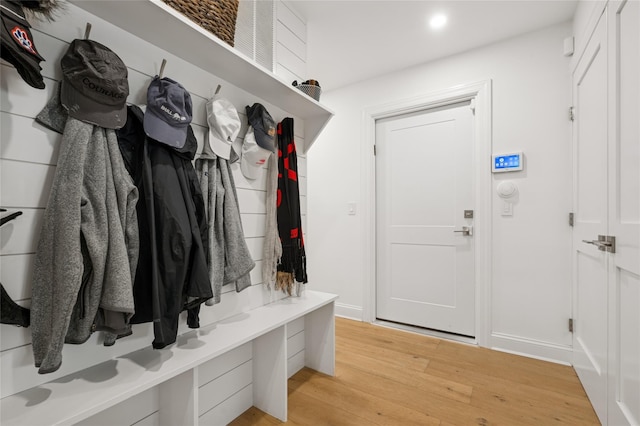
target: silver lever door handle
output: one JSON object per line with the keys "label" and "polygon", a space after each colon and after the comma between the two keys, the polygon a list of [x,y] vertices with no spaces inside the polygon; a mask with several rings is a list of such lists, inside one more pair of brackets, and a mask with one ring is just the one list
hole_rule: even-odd
{"label": "silver lever door handle", "polygon": [[462,230],[455,230],[452,232],[457,233],[462,233],[463,236],[472,236],[473,234],[473,227],[471,226],[464,226],[463,225]]}
{"label": "silver lever door handle", "polygon": [[612,244],[608,243],[604,243],[600,241],[596,240],[582,240],[583,243],[594,245],[598,247],[605,246],[609,246]]}
{"label": "silver lever door handle", "polygon": [[598,240],[582,240],[583,243],[594,245],[598,248],[598,250],[607,252],[611,253],[615,253],[615,237],[611,236],[598,235]]}

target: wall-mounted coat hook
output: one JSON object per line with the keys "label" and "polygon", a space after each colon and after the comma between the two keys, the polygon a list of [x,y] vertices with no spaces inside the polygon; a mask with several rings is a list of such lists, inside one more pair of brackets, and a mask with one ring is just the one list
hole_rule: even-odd
{"label": "wall-mounted coat hook", "polygon": [[87,22],[84,35],[84,39],[89,39],[90,34],[92,26],[91,23],[89,23]]}
{"label": "wall-mounted coat hook", "polygon": [[220,92],[221,88],[221,86],[222,85],[218,84],[216,89],[215,94],[216,95]]}
{"label": "wall-mounted coat hook", "polygon": [[164,69],[166,65],[167,61],[166,59],[163,59],[161,65],[159,73],[159,78],[161,78],[163,77]]}

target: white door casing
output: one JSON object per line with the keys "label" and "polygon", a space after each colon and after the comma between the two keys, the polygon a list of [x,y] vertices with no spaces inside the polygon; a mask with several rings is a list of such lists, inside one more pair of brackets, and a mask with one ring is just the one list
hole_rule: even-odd
{"label": "white door casing", "polygon": [[474,211],[473,172],[474,168],[473,113],[470,101],[378,120],[376,126],[377,274],[377,319],[422,327],[471,337],[475,337],[475,304],[474,241],[472,231],[464,232],[463,227],[473,230],[473,218],[464,218],[464,211]]}
{"label": "white door casing", "polygon": [[606,18],[602,16],[573,74],[573,93],[576,116],[573,135],[574,181],[573,193],[574,209],[573,254],[574,306],[573,365],[601,422],[606,422],[607,402],[607,271],[608,255],[594,245],[583,242],[595,240],[601,235],[607,235],[607,113],[607,57]]}
{"label": "white door casing", "polygon": [[[363,313],[363,320],[371,322],[375,321],[376,303],[376,263],[375,164],[374,149],[376,120],[464,101],[472,101],[475,111],[474,122],[475,158],[491,159],[492,117],[491,79],[474,83],[457,85],[450,88],[411,98],[368,107],[363,111],[362,122],[362,153],[361,159],[363,204],[362,215],[363,254],[363,275],[365,282],[371,283],[364,288]],[[492,190],[490,160],[477,162],[474,178],[476,184],[474,220],[476,298],[475,303],[476,342],[481,346],[489,346],[491,323],[490,313],[491,309],[490,287],[491,277],[491,196]]]}
{"label": "white door casing", "polygon": [[616,253],[612,255],[609,270],[609,348],[608,425],[640,425],[640,110],[640,3],[636,1],[615,1],[608,4],[609,47],[610,56],[609,67],[610,107],[609,126],[609,173],[608,190],[610,199],[609,206],[609,234],[616,237]]}

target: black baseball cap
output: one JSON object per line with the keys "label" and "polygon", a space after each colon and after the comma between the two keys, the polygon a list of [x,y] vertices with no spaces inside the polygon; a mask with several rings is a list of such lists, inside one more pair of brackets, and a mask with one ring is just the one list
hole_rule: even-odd
{"label": "black baseball cap", "polygon": [[44,89],[45,85],[41,72],[42,68],[38,64],[45,59],[37,52],[30,29],[29,23],[26,19],[23,9],[19,2],[11,1],[1,1],[0,6],[2,23],[0,28],[1,42],[1,57],[5,60],[13,65],[26,83],[35,88]]}
{"label": "black baseball cap", "polygon": [[129,92],[127,68],[119,56],[107,47],[96,41],[84,39],[75,39],[71,43],[67,51],[60,61],[63,75],[61,89],[61,103],[68,111],[70,116],[85,122],[105,128],[116,129],[123,127],[127,120],[126,102]]}
{"label": "black baseball cap", "polygon": [[192,120],[192,101],[189,92],[179,83],[167,77],[160,78],[156,75],[149,86],[147,92],[147,105],[144,116],[144,128],[146,135],[155,140],[175,148],[181,148],[185,145],[189,125]]}
{"label": "black baseball cap", "polygon": [[259,103],[254,103],[251,107],[246,106],[245,110],[248,118],[249,123],[253,128],[256,142],[259,146],[272,152],[275,152],[276,148],[276,128],[274,120],[264,106]]}

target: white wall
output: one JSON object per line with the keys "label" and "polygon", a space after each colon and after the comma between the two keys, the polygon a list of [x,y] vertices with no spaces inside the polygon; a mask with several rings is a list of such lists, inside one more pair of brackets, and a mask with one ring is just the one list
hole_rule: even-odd
{"label": "white wall", "polygon": [[580,0],[577,5],[573,20],[573,34],[575,38],[575,49],[576,54],[573,59],[575,63],[579,57],[579,53],[583,51],[594,27],[608,0]]}
{"label": "white wall", "polygon": [[[146,103],[146,89],[164,57],[168,60],[164,75],[183,83],[192,96],[194,107],[193,127],[201,149],[207,128],[205,102],[219,83],[222,87],[221,94],[230,99],[238,110],[243,121],[243,129],[236,143],[240,143],[247,127],[244,106],[262,102],[277,122],[289,116],[295,118],[295,135],[298,151],[303,229],[306,228],[306,156],[304,152],[304,122],[295,117],[295,111],[284,111],[257,98],[251,94],[216,77],[215,70],[200,69],[68,3],[66,13],[58,17],[55,22],[36,24],[33,34],[37,49],[47,61],[42,63],[46,90],[36,90],[24,83],[12,66],[3,61],[0,65],[0,113],[2,130],[0,142],[0,168],[1,172],[0,205],[12,212],[20,209],[24,214],[1,228],[0,280],[12,297],[21,305],[29,306],[31,293],[31,271],[43,214],[55,171],[61,136],[37,124],[33,119],[46,103],[61,77],[59,62],[72,39],[83,36],[86,22],[92,22],[91,38],[107,45],[118,54],[129,68],[130,103],[141,104]],[[3,397],[95,364],[150,345],[154,335],[149,324],[134,325],[134,335],[118,341],[113,347],[104,347],[98,332],[84,345],[65,345],[61,370],[47,375],[38,375],[33,363],[30,329],[2,325],[0,341],[1,392]],[[253,286],[238,294],[231,286],[225,287],[221,304],[201,309],[201,326],[206,325],[283,297],[281,293],[271,293],[262,285],[261,265],[265,215],[265,169],[255,181],[244,179],[237,163],[232,167],[237,188],[245,236],[252,255],[257,264],[251,274]],[[183,317],[179,334],[188,331]]]}
{"label": "white wall", "polygon": [[[361,152],[361,121],[364,108],[427,94],[461,84],[491,79],[493,83],[493,151],[497,153],[521,150],[526,154],[525,171],[515,174],[493,176],[492,206],[492,279],[489,285],[490,297],[489,346],[565,362],[569,360],[571,337],[566,323],[571,315],[570,230],[567,219],[571,206],[570,156],[571,126],[566,113],[571,101],[569,59],[563,56],[563,40],[572,34],[571,23],[565,23],[539,31],[323,94],[322,102],[337,113],[309,152],[309,271],[311,288],[339,294],[337,313],[361,319],[366,286],[373,286],[374,282],[364,282],[363,223],[362,210],[354,216],[347,215],[347,202],[356,202],[359,209],[363,208],[361,157],[372,152]],[[495,192],[496,185],[503,179],[513,179],[521,191],[512,217],[502,217],[499,210],[501,203]]]}

